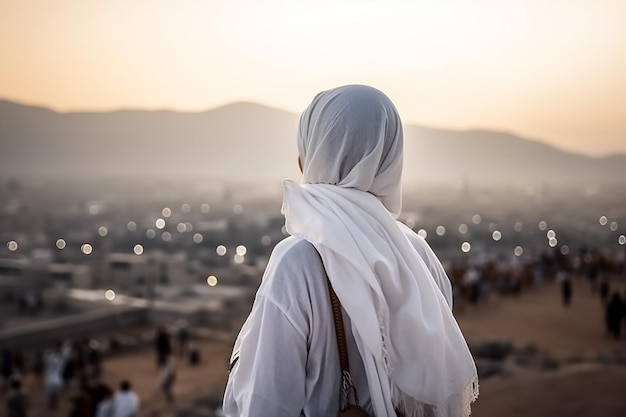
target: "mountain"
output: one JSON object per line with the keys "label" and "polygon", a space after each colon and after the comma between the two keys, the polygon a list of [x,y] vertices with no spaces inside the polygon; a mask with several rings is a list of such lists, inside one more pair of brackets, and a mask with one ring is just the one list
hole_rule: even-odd
{"label": "mountain", "polygon": [[[286,178],[298,179],[296,137],[298,115],[252,103],[237,103],[202,112],[148,111],[136,110],[59,113],[46,108],[27,106],[7,101],[0,101],[0,177],[79,177],[84,178],[108,176],[127,178],[147,177],[162,178],[209,178],[239,181],[251,180],[274,181]],[[574,182],[583,183],[626,181],[626,155],[614,155],[602,158],[594,158],[562,151],[542,143],[499,132],[473,130],[469,131],[453,131],[414,126],[405,126],[405,182],[485,181],[502,183],[555,182]]]}

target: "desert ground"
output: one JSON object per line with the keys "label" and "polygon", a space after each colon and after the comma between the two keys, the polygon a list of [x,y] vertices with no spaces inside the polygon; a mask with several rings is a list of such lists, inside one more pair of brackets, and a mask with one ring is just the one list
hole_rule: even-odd
{"label": "desert ground", "polygon": [[[556,417],[560,416],[575,417],[626,417],[626,366],[600,359],[618,353],[626,354],[626,334],[619,341],[607,337],[604,326],[604,309],[597,293],[591,292],[588,284],[581,277],[575,281],[572,306],[566,308],[561,305],[558,284],[550,283],[524,292],[516,297],[495,297],[476,307],[467,307],[456,313],[459,323],[468,341],[508,340],[516,347],[534,345],[539,355],[548,355],[560,364],[557,369],[514,369],[481,381],[481,394],[474,406],[472,415],[479,417]],[[178,362],[177,380],[175,386],[175,405],[168,405],[157,388],[158,373],[153,352],[149,346],[107,359],[104,364],[104,380],[115,388],[121,379],[129,379],[142,400],[140,417],[201,416],[212,416],[211,408],[221,399],[226,379],[228,359],[234,338],[233,334],[214,332],[204,328],[196,342],[201,351],[202,363],[195,368],[182,360]],[[30,417],[68,416],[70,392],[66,394],[59,411],[52,413],[46,410],[43,392],[33,379],[27,379],[25,383],[32,404]],[[613,279],[612,287],[624,295],[626,280]]]}

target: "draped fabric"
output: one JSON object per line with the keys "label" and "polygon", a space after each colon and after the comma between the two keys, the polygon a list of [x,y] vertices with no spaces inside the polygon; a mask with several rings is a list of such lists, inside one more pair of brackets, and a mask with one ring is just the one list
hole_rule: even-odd
{"label": "draped fabric", "polygon": [[288,233],[310,242],[319,252],[329,278],[352,324],[352,331],[365,367],[375,417],[394,416],[397,408],[407,416],[457,417],[470,415],[470,405],[478,396],[478,381],[474,361],[449,306],[436,285],[428,269],[396,219],[401,210],[401,182],[403,137],[401,121],[393,104],[382,92],[368,86],[350,85],[319,93],[300,118],[298,145],[303,171],[302,184],[285,181],[283,208]]}

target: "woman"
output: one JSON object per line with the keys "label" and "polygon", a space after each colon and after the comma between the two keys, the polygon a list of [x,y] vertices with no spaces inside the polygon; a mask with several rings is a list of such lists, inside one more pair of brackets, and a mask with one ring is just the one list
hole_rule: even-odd
{"label": "woman", "polygon": [[440,263],[425,241],[395,219],[401,211],[402,126],[395,107],[383,93],[370,87],[350,85],[319,93],[301,116],[298,137],[299,161],[303,176],[302,184],[285,181],[283,208],[287,230],[291,235],[274,249],[250,314],[235,343],[223,409],[225,416],[322,417],[337,415],[340,410],[340,364],[333,318],[326,281],[327,276],[342,306],[351,376],[363,409],[371,416],[384,417],[399,414],[406,416],[460,417],[470,415],[470,404],[478,395],[476,368],[466,343],[452,314],[452,293],[450,283]]}

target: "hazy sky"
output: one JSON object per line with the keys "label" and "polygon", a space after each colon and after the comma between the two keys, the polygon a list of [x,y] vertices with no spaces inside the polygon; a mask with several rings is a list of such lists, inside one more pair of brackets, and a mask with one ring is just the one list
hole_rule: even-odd
{"label": "hazy sky", "polygon": [[439,127],[502,129],[554,144],[562,148],[596,154],[626,151],[626,0],[231,0],[19,0],[0,0],[0,97],[64,110],[130,108],[163,108],[201,110],[238,100],[254,101],[298,112],[302,110],[317,91],[348,83],[366,83],[384,90],[397,105],[405,122]]}

